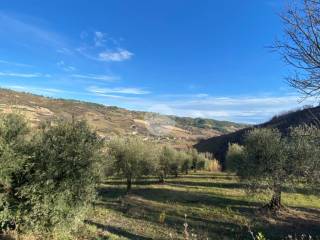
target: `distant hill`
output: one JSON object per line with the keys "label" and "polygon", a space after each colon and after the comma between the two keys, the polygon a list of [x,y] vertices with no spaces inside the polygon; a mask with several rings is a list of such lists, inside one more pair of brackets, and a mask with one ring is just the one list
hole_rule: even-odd
{"label": "distant hill", "polygon": [[221,161],[224,166],[225,156],[227,151],[229,143],[237,143],[242,144],[244,139],[245,134],[249,131],[254,127],[259,128],[265,127],[270,128],[276,128],[280,130],[283,134],[287,134],[289,128],[303,124],[314,125],[320,126],[320,106],[317,107],[306,107],[302,109],[297,110],[288,112],[274,117],[269,121],[265,123],[258,125],[246,128],[227,134],[219,136],[215,136],[211,138],[206,140],[202,140],[197,144],[195,146],[199,151],[204,152],[209,152],[213,153],[216,158]]}
{"label": "distant hill", "polygon": [[118,135],[122,136],[127,135],[139,135],[160,142],[169,142],[181,147],[193,145],[201,139],[205,139],[227,133],[233,132],[242,128],[246,127],[246,125],[230,122],[207,119],[169,116],[152,113],[136,111],[131,111],[121,108],[92,103],[73,100],[56,99],[20,92],[0,88],[0,112],[19,112],[27,117],[33,127],[37,127],[41,121],[51,120],[60,118],[69,119],[73,116],[77,119],[86,119],[90,126],[98,132],[102,136],[107,138],[113,136]]}

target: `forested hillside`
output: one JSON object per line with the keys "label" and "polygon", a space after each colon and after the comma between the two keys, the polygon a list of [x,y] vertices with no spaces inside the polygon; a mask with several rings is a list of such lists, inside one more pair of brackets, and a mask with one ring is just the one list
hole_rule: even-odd
{"label": "forested hillside", "polygon": [[288,112],[274,117],[269,121],[255,126],[242,129],[235,132],[219,136],[216,136],[209,139],[200,141],[200,142],[194,146],[201,152],[211,152],[218,159],[223,163],[225,159],[225,155],[227,151],[229,143],[235,143],[242,144],[244,139],[245,134],[253,128],[275,128],[279,129],[282,134],[287,134],[289,128],[301,125],[303,124],[320,126],[320,106],[317,107],[308,107],[301,109],[293,111]]}

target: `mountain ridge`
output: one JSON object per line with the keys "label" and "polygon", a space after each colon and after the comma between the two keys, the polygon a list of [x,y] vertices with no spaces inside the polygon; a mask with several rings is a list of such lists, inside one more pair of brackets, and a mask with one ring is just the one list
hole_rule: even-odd
{"label": "mountain ridge", "polygon": [[248,125],[230,122],[199,118],[181,117],[170,115],[165,115],[149,112],[129,110],[114,106],[106,106],[101,104],[70,99],[52,98],[25,92],[20,92],[8,89],[0,88],[0,112],[7,112],[18,111],[29,119],[32,126],[38,126],[40,122],[45,121],[53,120],[58,118],[69,119],[73,117],[86,120],[101,136],[106,137],[117,135],[138,135],[162,142],[170,142],[179,146],[191,146],[201,139],[204,139],[235,131],[245,127]]}
{"label": "mountain ridge", "polygon": [[286,135],[290,127],[294,127],[303,124],[320,126],[320,106],[313,107],[305,106],[303,108],[286,112],[282,114],[274,116],[272,119],[264,123],[241,129],[235,132],[213,137],[205,140],[201,140],[196,144],[194,146],[198,151],[203,152],[209,152],[213,153],[216,158],[221,162],[224,167],[225,163],[225,157],[228,147],[228,143],[234,143],[243,144],[245,134],[254,128],[277,128],[282,134]]}

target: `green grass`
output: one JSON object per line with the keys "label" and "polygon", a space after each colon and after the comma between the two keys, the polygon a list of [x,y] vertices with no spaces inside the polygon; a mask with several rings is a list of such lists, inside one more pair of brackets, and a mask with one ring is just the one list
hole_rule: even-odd
{"label": "green grass", "polygon": [[255,233],[262,232],[270,239],[279,239],[289,234],[300,233],[307,233],[320,236],[320,197],[301,190],[294,192],[287,191],[283,195],[283,203],[290,208],[276,216],[268,215],[259,210],[270,198],[267,194],[247,195],[243,186],[234,175],[225,173],[213,173],[201,172],[182,176],[176,179],[172,178],[167,180],[166,184],[158,184],[155,179],[147,179],[134,186],[131,195],[125,195],[125,187],[124,182],[116,179],[111,179],[102,184],[99,190],[100,196],[95,205],[95,210],[86,223],[97,228],[102,239],[182,239],[186,214],[189,231],[197,235],[197,239],[250,239],[248,233],[248,225]]}

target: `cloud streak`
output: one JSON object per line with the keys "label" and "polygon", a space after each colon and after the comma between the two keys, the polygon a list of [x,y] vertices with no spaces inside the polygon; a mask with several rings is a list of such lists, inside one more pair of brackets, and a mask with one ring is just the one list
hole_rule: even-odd
{"label": "cloud streak", "polygon": [[[0,11],[0,31],[6,35],[10,35],[7,33],[16,34],[23,37],[21,38],[27,41],[35,41],[38,43],[51,46],[56,47],[64,45],[64,41],[62,37],[58,34],[52,31],[50,31],[44,28],[32,23],[30,18],[26,19],[19,18],[13,15],[10,15]],[[25,38],[26,35],[29,38]]]}
{"label": "cloud streak", "polygon": [[115,76],[105,75],[88,74],[72,74],[71,77],[76,78],[92,80],[96,80],[108,82],[113,82],[119,80],[119,78]]}
{"label": "cloud streak", "polygon": [[99,59],[102,61],[111,62],[109,61],[119,62],[131,59],[132,58],[134,54],[128,50],[122,49],[121,48],[114,51],[109,51],[109,50],[99,53]]}
{"label": "cloud streak", "polygon": [[[319,103],[314,99],[310,99],[301,103],[298,101],[299,97],[295,95],[277,96],[248,96],[244,97],[240,96],[226,97],[215,97],[204,94],[185,94],[181,95],[171,95],[145,96],[142,98],[131,99],[129,103],[129,108],[132,109],[146,111],[156,111],[154,106],[166,106],[159,109],[158,112],[162,114],[172,114],[180,116],[208,118],[255,124],[256,123],[261,123],[268,120],[275,115],[307,105],[316,105]],[[128,106],[128,103],[126,99],[119,99],[118,104],[121,106]],[[97,94],[103,94],[103,91],[97,90]]]}
{"label": "cloud streak", "polygon": [[9,77],[13,78],[11,77],[18,78],[31,78],[50,77],[50,74],[34,73],[28,73],[12,72],[0,72],[0,77]]}
{"label": "cloud streak", "polygon": [[63,93],[67,93],[67,91],[61,89],[40,87],[27,86],[13,85],[6,85],[2,87],[18,91],[21,91],[35,94],[42,95],[52,96],[56,96]]}
{"label": "cloud streak", "polygon": [[93,86],[87,89],[89,92],[101,95],[102,94],[113,94],[111,93],[120,94],[124,94],[139,95],[143,95],[148,94],[151,92],[138,88],[125,88],[121,87],[111,88],[101,88]]}
{"label": "cloud streak", "polygon": [[23,63],[9,61],[1,59],[0,60],[0,64],[4,64],[12,66],[23,67],[33,67],[32,65]]}

